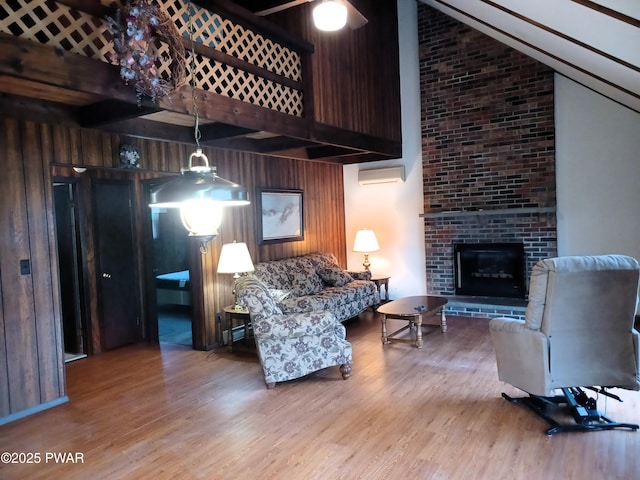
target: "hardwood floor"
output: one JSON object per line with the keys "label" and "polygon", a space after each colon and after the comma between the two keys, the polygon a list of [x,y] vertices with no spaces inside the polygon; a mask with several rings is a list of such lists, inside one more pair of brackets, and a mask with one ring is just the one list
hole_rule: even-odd
{"label": "hardwood floor", "polygon": [[[520,392],[498,380],[486,319],[450,317],[446,335],[436,328],[426,329],[422,351],[404,343],[381,347],[379,321],[370,312],[347,324],[348,338],[353,344],[355,361],[351,378],[343,382],[337,367],[266,390],[257,356],[249,350],[202,352],[174,345],[128,347],[66,365],[69,403],[0,427],[0,451],[41,453],[41,463],[33,465],[0,464],[0,479],[60,478],[65,479],[369,479],[640,479],[640,432],[611,431],[545,436],[545,423],[521,406],[510,404],[500,397],[502,391],[518,396]],[[615,390],[626,402],[607,401],[607,414],[619,421],[640,422],[640,393]],[[50,459],[45,463],[45,453],[81,452],[85,463],[56,464]]]}

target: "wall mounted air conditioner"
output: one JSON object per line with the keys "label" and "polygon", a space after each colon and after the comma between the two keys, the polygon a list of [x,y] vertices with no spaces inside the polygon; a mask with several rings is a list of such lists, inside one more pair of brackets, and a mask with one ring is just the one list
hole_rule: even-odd
{"label": "wall mounted air conditioner", "polygon": [[358,180],[359,184],[363,185],[383,183],[402,182],[405,180],[404,173],[404,166],[396,166],[390,167],[376,169],[358,170]]}

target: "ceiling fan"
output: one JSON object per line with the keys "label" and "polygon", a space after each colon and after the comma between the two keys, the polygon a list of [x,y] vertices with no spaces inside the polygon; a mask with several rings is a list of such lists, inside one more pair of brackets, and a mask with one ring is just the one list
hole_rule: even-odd
{"label": "ceiling fan", "polygon": [[314,23],[318,29],[328,31],[339,30],[346,24],[352,29],[356,29],[362,27],[368,22],[367,18],[363,15],[347,0],[292,0],[277,6],[254,13],[259,16],[267,16],[305,3],[314,2],[318,2],[313,11]]}

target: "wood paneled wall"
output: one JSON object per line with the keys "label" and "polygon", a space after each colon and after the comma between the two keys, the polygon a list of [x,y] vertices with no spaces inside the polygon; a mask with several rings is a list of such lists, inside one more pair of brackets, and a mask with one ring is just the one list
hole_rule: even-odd
{"label": "wood paneled wall", "polygon": [[369,20],[366,26],[353,30],[347,27],[335,32],[321,32],[313,26],[312,17],[313,3],[303,4],[270,16],[269,19],[314,45],[312,59],[315,118],[318,122],[394,140],[401,140],[400,84],[397,3],[389,0],[350,0]]}
{"label": "wood paneled wall", "polygon": [[[35,124],[3,120],[0,124],[0,149],[3,153],[3,171],[0,179],[0,291],[0,417],[53,402],[65,396],[64,361],[62,347],[60,301],[58,285],[58,268],[55,244],[55,229],[52,205],[52,188],[49,176],[49,165],[40,153],[41,146]],[[30,273],[21,273],[20,260],[28,260]]]}
{"label": "wood paneled wall", "polygon": [[[128,179],[133,182],[136,199],[137,229],[140,254],[139,277],[149,282],[145,260],[145,230],[149,216],[143,180],[178,172],[192,150],[189,146],[133,139],[96,131],[5,118],[0,121],[0,149],[5,155],[0,183],[3,192],[0,211],[0,419],[65,398],[65,386],[56,239],[51,187],[53,177],[75,177],[81,190],[80,201],[84,203],[82,223],[88,246],[83,252],[87,265],[88,293],[92,351],[100,352],[95,257],[92,240],[92,216],[88,192],[92,179],[103,178]],[[249,189],[253,201],[258,187],[301,189],[304,193],[304,241],[260,245],[257,238],[255,200],[248,206],[230,208],[225,212],[220,235],[209,243],[207,255],[200,254],[198,241],[191,244],[191,270],[199,286],[194,293],[194,322],[198,323],[194,342],[201,348],[214,347],[217,337],[215,314],[224,306],[232,303],[233,280],[231,275],[216,275],[217,261],[222,244],[235,240],[246,242],[255,262],[264,261],[322,251],[333,252],[342,266],[346,266],[346,254],[342,166],[336,164],[273,158],[253,154],[204,148],[205,152],[221,177],[241,183]],[[142,169],[120,169],[118,153],[122,143],[131,143],[140,150]],[[20,275],[19,259],[30,259],[31,275]],[[144,284],[140,284],[143,317],[149,321]],[[89,167],[84,175],[73,172],[73,165]],[[151,327],[147,323],[145,331],[147,338]]]}

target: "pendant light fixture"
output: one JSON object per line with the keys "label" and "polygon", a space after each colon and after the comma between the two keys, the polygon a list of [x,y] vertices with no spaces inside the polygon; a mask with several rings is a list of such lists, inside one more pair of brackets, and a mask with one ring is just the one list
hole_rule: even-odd
{"label": "pendant light fixture", "polygon": [[[195,58],[192,17],[192,7],[190,1],[188,7],[189,23],[188,27],[191,44],[191,79],[192,99],[194,118],[194,136],[197,149],[189,156],[187,168],[181,168],[181,176],[173,180],[152,189],[150,197],[150,207],[163,208],[179,208],[182,222],[189,235],[200,239],[202,253],[206,255],[206,243],[217,236],[222,217],[223,208],[227,206],[245,205],[249,203],[247,189],[238,184],[217,176],[215,166],[210,166],[208,158],[203,152],[199,142],[200,138],[199,121],[196,97],[195,70]],[[193,158],[197,158],[204,164],[200,165],[193,165]]]}

